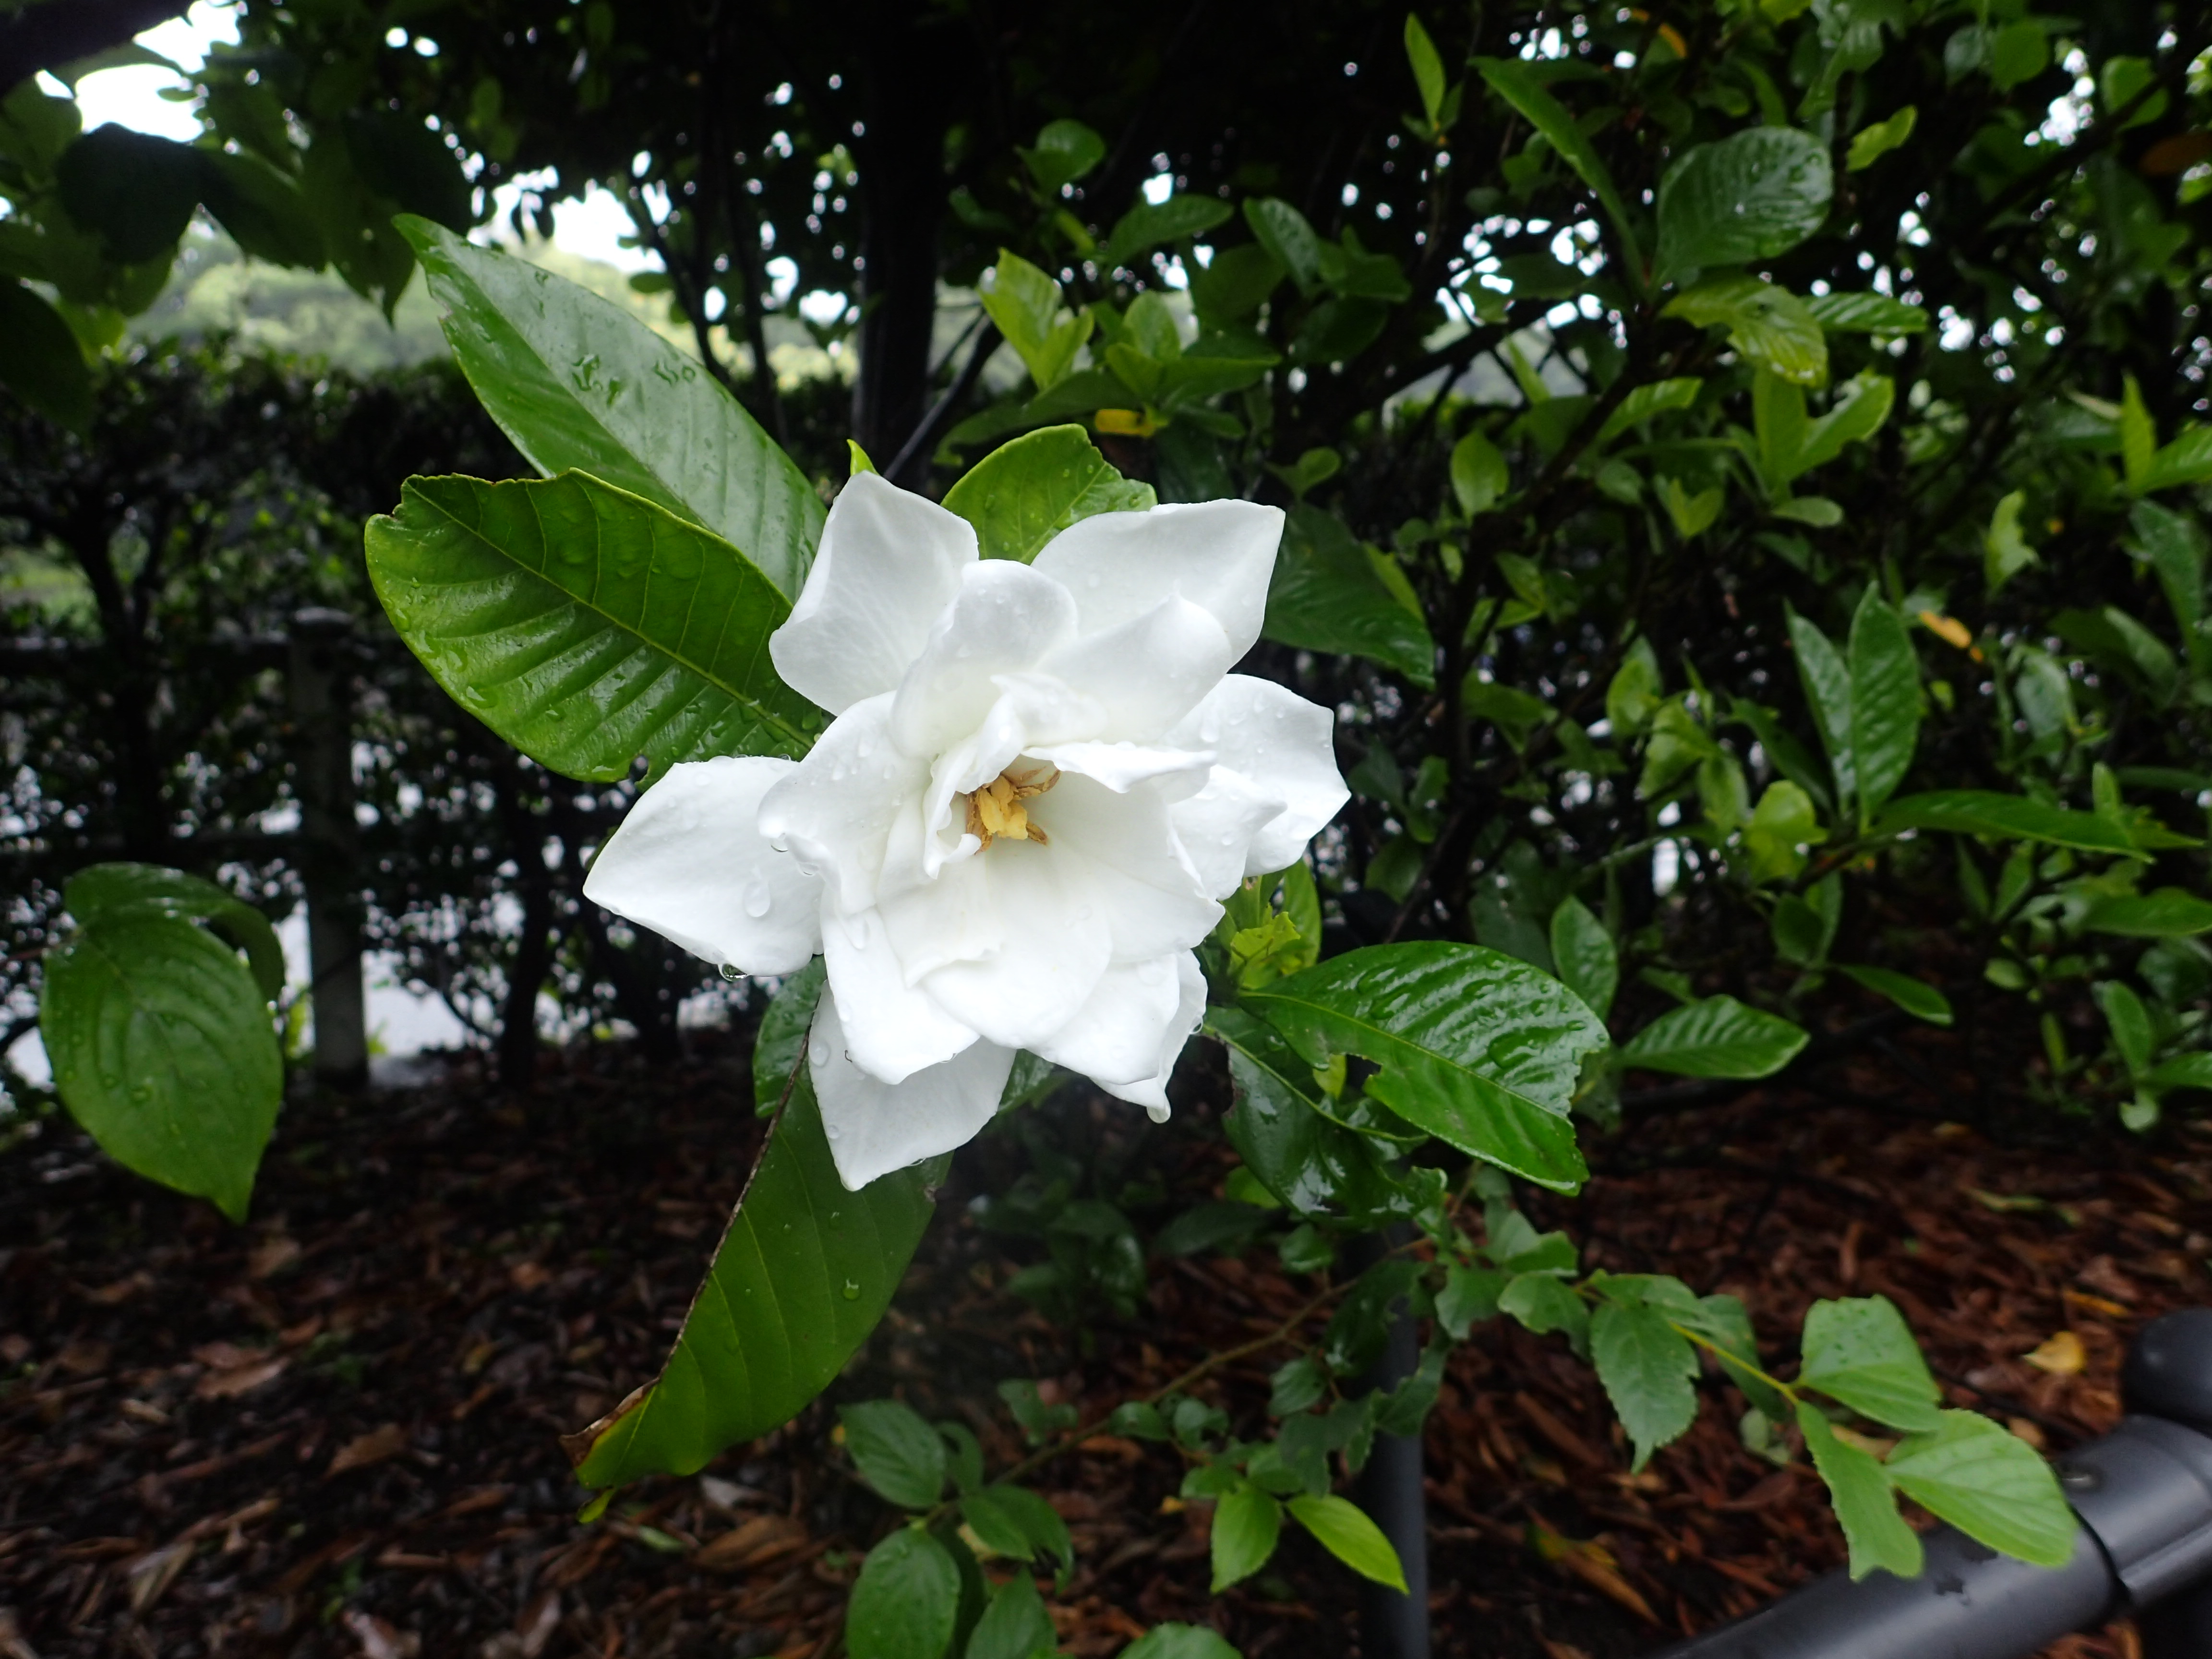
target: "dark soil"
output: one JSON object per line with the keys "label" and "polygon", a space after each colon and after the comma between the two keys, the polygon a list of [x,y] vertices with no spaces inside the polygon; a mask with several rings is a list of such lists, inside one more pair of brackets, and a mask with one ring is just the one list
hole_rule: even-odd
{"label": "dark soil", "polygon": [[[247,1229],[114,1169],[58,1120],[0,1158],[0,1655],[484,1656],[827,1655],[860,1555],[892,1522],[833,1446],[828,1404],[690,1480],[645,1482],[589,1527],[557,1441],[652,1375],[702,1270],[759,1137],[742,1062],[708,1046],[690,1063],[650,1073],[611,1049],[551,1059],[530,1095],[501,1102],[465,1059],[439,1085],[398,1095],[296,1100],[278,1128]],[[1829,1088],[1650,1114],[1592,1146],[1599,1174],[1583,1200],[1534,1206],[1578,1237],[1589,1265],[1664,1272],[1745,1296],[1778,1364],[1809,1299],[1881,1291],[1906,1310],[1952,1395],[2057,1450],[2114,1422],[2122,1347],[2146,1318],[2212,1296],[2212,1138],[2116,1146],[2064,1123],[2008,1147],[1942,1117],[1928,1050],[1901,1071],[1832,1072]],[[1598,1388],[1557,1341],[1496,1326],[1462,1349],[1428,1431],[1433,1609],[1439,1656],[1623,1659],[1756,1606],[1840,1561],[1840,1539],[1802,1462],[1778,1469],[1739,1444],[1735,1391],[1711,1379],[1697,1428],[1633,1477]],[[1004,1287],[1042,1248],[981,1231],[966,1200],[1012,1182],[1043,1127],[1098,1175],[1196,1194],[1224,1168],[1202,1105],[1157,1131],[1129,1109],[1075,1091],[963,1156],[896,1305],[831,1397],[903,1396],[927,1413],[969,1420],[999,1469],[1027,1449],[994,1394],[999,1380],[1027,1376],[1085,1421],[1279,1323],[1314,1293],[1263,1252],[1152,1261],[1148,1305],[1056,1327]],[[1355,1581],[1300,1539],[1259,1577],[1218,1599],[1207,1595],[1207,1506],[1176,1501],[1182,1466],[1168,1449],[1101,1437],[1036,1477],[1078,1540],[1078,1571],[1051,1601],[1067,1651],[1105,1656],[1158,1620],[1212,1621],[1249,1656],[1358,1653]],[[1219,1370],[1200,1386],[1246,1427],[1259,1425],[1277,1352]],[[2122,1628],[2052,1651],[2132,1659],[2134,1636]]]}

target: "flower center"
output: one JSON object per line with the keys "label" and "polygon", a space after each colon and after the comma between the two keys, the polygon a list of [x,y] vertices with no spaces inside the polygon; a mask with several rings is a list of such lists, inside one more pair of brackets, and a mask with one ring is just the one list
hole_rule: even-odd
{"label": "flower center", "polygon": [[977,837],[985,849],[996,839],[1033,842],[1042,846],[1049,842],[1042,828],[1030,823],[1024,803],[1050,790],[1058,781],[1059,771],[1048,764],[1042,763],[1024,769],[1009,768],[990,784],[965,796],[965,830]]}

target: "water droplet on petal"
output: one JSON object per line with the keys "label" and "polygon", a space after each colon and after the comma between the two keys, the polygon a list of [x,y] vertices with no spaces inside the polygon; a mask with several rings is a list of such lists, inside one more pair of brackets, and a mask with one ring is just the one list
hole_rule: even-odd
{"label": "water droplet on petal", "polygon": [[756,879],[748,885],[744,896],[744,908],[748,916],[757,919],[766,916],[772,907],[772,894],[765,881]]}
{"label": "water droplet on petal", "polygon": [[742,970],[732,963],[726,963],[720,965],[719,971],[720,976],[725,982],[735,983],[746,977]]}
{"label": "water droplet on petal", "polygon": [[808,1052],[810,1062],[817,1066],[826,1064],[830,1057],[830,1048],[826,1042],[817,1039],[810,1043]]}
{"label": "water droplet on petal", "polygon": [[838,1125],[832,1123],[825,1125],[825,1133],[829,1139],[835,1140],[840,1138],[842,1131]]}

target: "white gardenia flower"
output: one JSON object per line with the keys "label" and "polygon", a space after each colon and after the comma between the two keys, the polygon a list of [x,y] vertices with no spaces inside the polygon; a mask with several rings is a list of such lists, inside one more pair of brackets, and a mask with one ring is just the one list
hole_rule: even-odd
{"label": "white gardenia flower", "polygon": [[1057,536],[1030,564],[981,558],[972,526],[928,500],[862,473],[836,500],[802,594],[769,647],[783,680],[836,717],[805,761],[741,756],[676,765],[639,800],[590,866],[586,896],[707,959],[751,974],[789,974],[823,953],[830,983],[809,1042],[814,1083],[839,1172],[849,1188],[965,1143],[993,1116],[1018,1050],[1028,1049],[1164,1118],[1168,1074],[1203,1012],[1204,984],[1194,954],[1243,878],[1290,865],[1348,795],[1333,760],[1331,714],[1271,682],[1227,672],[1257,639],[1283,518],[1277,509],[1232,500],[1091,516]]}

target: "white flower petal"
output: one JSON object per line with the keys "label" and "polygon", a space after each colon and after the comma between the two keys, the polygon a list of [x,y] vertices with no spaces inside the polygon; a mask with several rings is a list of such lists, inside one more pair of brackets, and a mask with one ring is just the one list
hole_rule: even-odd
{"label": "white flower petal", "polygon": [[1177,594],[1211,613],[1227,635],[1232,661],[1242,657],[1258,638],[1284,520],[1280,509],[1237,500],[1156,507],[1145,513],[1106,513],[1082,520],[1053,539],[1036,556],[1032,568],[1062,582],[1077,600],[1084,635],[1104,632],[1143,617],[1169,594]]}
{"label": "white flower petal", "polygon": [[812,567],[791,614],[769,641],[771,659],[785,684],[836,715],[866,698],[893,690],[927,641],[931,625],[959,590],[962,569],[980,559],[975,532],[967,521],[920,495],[899,489],[876,475],[862,473],[848,481],[829,513]]}
{"label": "white flower petal", "polygon": [[1105,733],[1119,739],[1153,741],[1190,711],[1230,669],[1239,654],[1211,611],[1172,593],[1148,611],[1117,626],[1090,633],[1054,653],[1041,666],[1073,690],[1096,698],[1106,711]]}
{"label": "white flower petal", "polygon": [[1079,742],[1029,747],[1023,752],[1029,757],[1046,761],[1063,772],[1088,777],[1117,793],[1125,793],[1139,783],[1160,781],[1167,795],[1176,796],[1197,793],[1214,763],[1210,751],[1148,747],[1126,742]]}
{"label": "white flower petal", "polygon": [[[981,848],[964,855],[941,860],[934,872],[920,857],[909,863],[901,858],[887,867],[878,912],[907,986],[915,985],[932,972],[951,963],[982,961],[996,954],[1004,946],[1006,928],[991,886],[988,856]],[[895,841],[904,839],[905,820]],[[918,827],[920,809],[912,815]]]}
{"label": "white flower petal", "polygon": [[1224,766],[1215,765],[1200,792],[1170,805],[1170,815],[1186,854],[1199,872],[1203,890],[1218,899],[1224,899],[1243,883],[1254,837],[1284,814],[1288,803]]}
{"label": "white flower petal", "polygon": [[1109,1095],[1145,1107],[1153,1122],[1164,1122],[1170,1113],[1165,1089],[1179,1057],[1203,1017],[1206,998],[1206,982],[1194,957],[1187,951],[1176,959],[1178,994],[1177,1006],[1164,1032],[1157,1055],[1157,1068],[1152,1076],[1127,1085],[1101,1082],[1100,1085]]}
{"label": "white flower petal", "polygon": [[1074,635],[1077,612],[1073,599],[1059,583],[1019,563],[995,559],[972,565],[964,571],[959,591],[930,627],[926,643],[901,678],[891,715],[891,734],[910,754],[930,757],[976,727],[1001,696],[993,677],[1028,668]]}
{"label": "white flower petal", "polygon": [[953,1059],[912,1074],[899,1084],[886,1084],[862,1069],[849,1054],[849,1038],[832,998],[823,999],[809,1042],[811,1073],[834,1162],[847,1189],[857,1191],[879,1176],[957,1148],[971,1139],[990,1121],[1006,1087],[1016,1051],[977,1041]]}
{"label": "white flower petal", "polygon": [[676,764],[633,805],[618,828],[592,860],[583,890],[587,899],[659,933],[696,955],[754,974],[783,974],[804,967],[818,949],[820,882],[802,872],[798,860],[775,849],[757,825],[761,799],[772,786],[797,770],[792,761],[764,757],[732,757]]}
{"label": "white flower petal", "polygon": [[[1049,855],[1066,870],[1069,888],[1081,896],[1075,908],[1079,926],[1110,929],[1113,962],[1134,963],[1191,948],[1209,933],[1222,914],[1184,853],[1157,786],[1140,784],[1121,794],[1085,776],[1065,773],[1052,791],[1029,802],[1030,817],[1050,836]],[[982,855],[988,860],[1000,851],[995,846]]]}
{"label": "white flower petal", "polygon": [[975,1042],[977,1030],[950,1016],[926,991],[908,987],[902,967],[890,944],[879,913],[872,909],[849,915],[823,915],[823,948],[830,987],[846,1033],[846,1047],[856,1064],[880,1081],[892,1084],[953,1058]]}
{"label": "white flower petal", "polygon": [[889,831],[902,805],[919,797],[929,782],[927,764],[905,754],[892,742],[888,730],[892,696],[884,694],[853,705],[833,722],[805,758],[787,772],[760,804],[760,832],[786,847],[801,865],[818,867],[840,911],[854,912],[873,906]]}
{"label": "white flower petal", "polygon": [[1219,766],[1237,773],[1262,794],[1279,797],[1286,804],[1282,812],[1254,832],[1245,854],[1244,874],[1256,875],[1283,868],[1300,856],[1308,841],[1340,811],[1350,794],[1337,769],[1332,746],[1333,714],[1271,681],[1231,674],[1166,736],[1170,744],[1214,750]]}
{"label": "white flower petal", "polygon": [[1112,939],[1107,908],[1111,899],[1084,881],[1080,862],[1062,855],[1059,846],[999,841],[971,860],[984,880],[1005,936],[998,951],[984,960],[946,964],[921,981],[921,989],[947,1015],[1007,1048],[1032,1048],[1066,1024],[1088,999],[1110,960]]}
{"label": "white flower petal", "polygon": [[1175,956],[1169,956],[1139,963],[1110,966],[1078,1014],[1035,1051],[1042,1057],[1086,1076],[1101,1085],[1131,1085],[1150,1079],[1159,1070],[1159,1054],[1181,1000]]}

